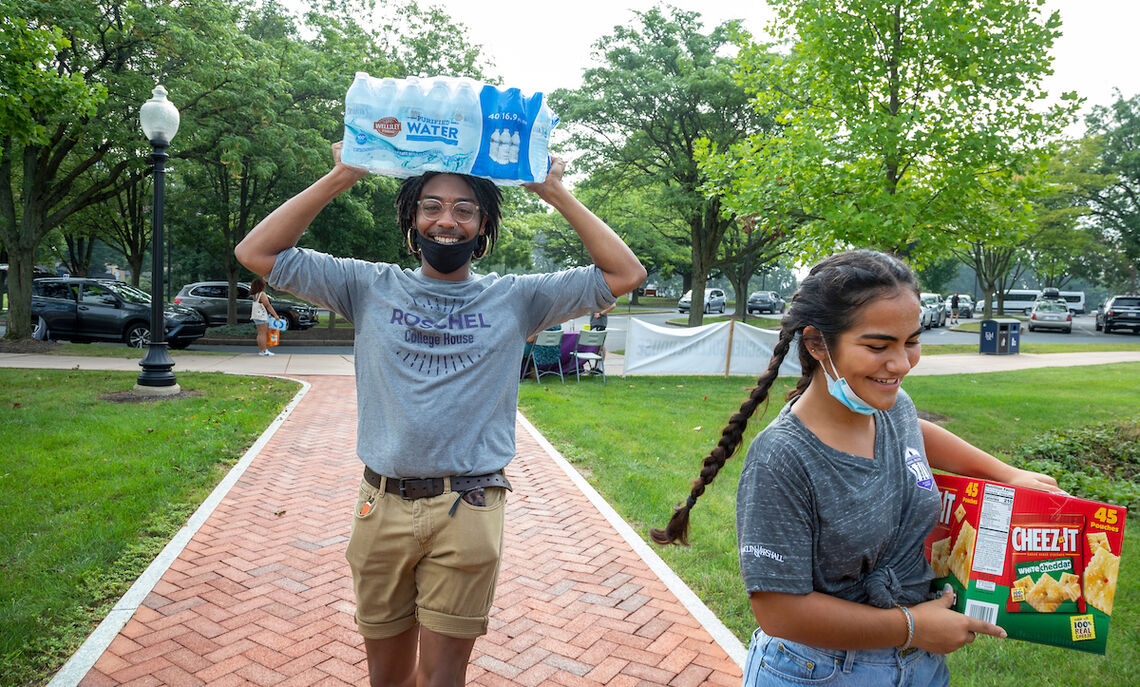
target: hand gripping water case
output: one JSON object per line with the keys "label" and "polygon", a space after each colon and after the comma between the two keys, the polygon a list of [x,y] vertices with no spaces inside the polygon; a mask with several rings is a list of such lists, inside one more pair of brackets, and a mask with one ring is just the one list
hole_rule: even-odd
{"label": "hand gripping water case", "polygon": [[389,176],[408,177],[431,171],[460,173],[484,177],[504,186],[543,181],[549,168],[549,138],[559,120],[546,104],[543,92],[525,95],[518,88],[506,89],[461,78],[442,76],[428,78],[378,79],[360,71],[346,94],[342,159],[346,164]]}

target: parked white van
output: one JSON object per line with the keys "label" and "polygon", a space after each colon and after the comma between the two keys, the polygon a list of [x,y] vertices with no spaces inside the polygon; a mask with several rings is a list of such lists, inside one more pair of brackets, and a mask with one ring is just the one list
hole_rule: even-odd
{"label": "parked white van", "polygon": [[[1011,289],[1004,292],[1004,299],[1001,299],[1005,314],[1020,313],[1029,314],[1034,304],[1041,294],[1038,290]],[[976,311],[980,313],[984,312],[986,301],[979,301],[979,305]],[[994,307],[995,315],[1000,314],[996,312],[997,304],[995,301]]]}
{"label": "parked white van", "polygon": [[1084,314],[1086,310],[1085,295],[1084,291],[1060,291],[1059,295],[1067,301],[1070,312],[1074,314]]}

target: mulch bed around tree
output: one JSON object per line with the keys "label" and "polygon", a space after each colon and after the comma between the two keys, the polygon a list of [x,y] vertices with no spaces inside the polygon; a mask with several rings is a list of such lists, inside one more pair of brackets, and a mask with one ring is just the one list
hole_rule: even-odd
{"label": "mulch bed around tree", "polygon": [[60,344],[50,341],[41,341],[29,338],[16,340],[0,339],[0,353],[14,353],[37,354],[54,353]]}

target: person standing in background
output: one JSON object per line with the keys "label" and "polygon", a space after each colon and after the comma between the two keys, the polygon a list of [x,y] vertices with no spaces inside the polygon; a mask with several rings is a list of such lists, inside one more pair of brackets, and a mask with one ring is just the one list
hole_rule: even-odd
{"label": "person standing in background", "polygon": [[250,286],[251,312],[251,321],[257,326],[257,344],[259,351],[258,356],[271,356],[275,354],[268,350],[268,323],[270,314],[274,320],[279,318],[273,307],[270,300],[265,291],[265,281],[259,276],[252,281]]}
{"label": "person standing in background", "polygon": [[608,313],[612,311],[616,306],[616,301],[600,311],[591,313],[590,324],[591,331],[604,331],[608,325]]}

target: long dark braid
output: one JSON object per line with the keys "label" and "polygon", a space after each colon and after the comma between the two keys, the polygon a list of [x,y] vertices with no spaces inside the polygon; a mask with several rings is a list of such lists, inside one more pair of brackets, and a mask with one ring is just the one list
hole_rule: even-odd
{"label": "long dark braid", "polygon": [[[456,174],[466,182],[471,189],[482,214],[487,220],[483,233],[479,238],[473,257],[479,258],[491,253],[497,240],[501,217],[502,192],[492,181],[478,177]],[[412,255],[418,258],[421,254],[418,245],[414,239],[417,232],[416,225],[417,202],[427,181],[443,172],[427,172],[419,176],[406,178],[402,183],[396,199],[397,224],[403,235],[407,246]]]}
{"label": "long dark braid", "polygon": [[664,529],[653,528],[649,534],[656,544],[688,543],[689,514],[697,499],[704,493],[706,486],[712,482],[725,463],[735,452],[738,447],[749,420],[761,403],[767,400],[770,387],[775,382],[781,365],[789,349],[796,332],[790,327],[782,326],[781,333],[766,371],[762,374],[737,413],[732,416],[723,430],[717,445],[704,460],[700,475],[694,482],[687,502],[677,507],[671,519]]}
{"label": "long dark braid", "polygon": [[678,506],[665,529],[652,529],[649,536],[658,544],[687,543],[690,512],[698,499],[738,448],[749,420],[759,406],[769,398],[769,391],[792,344],[798,335],[798,355],[802,372],[795,388],[788,393],[788,399],[801,395],[808,388],[818,365],[803,337],[804,327],[811,326],[817,328],[828,346],[834,348],[840,334],[853,326],[863,305],[884,293],[905,288],[918,296],[918,284],[909,268],[897,258],[877,251],[857,250],[829,257],[815,266],[798,289],[782,322],[780,335],[767,369],[761,374],[746,400],[724,428],[717,445],[703,461],[699,477],[694,481],[687,501]]}

